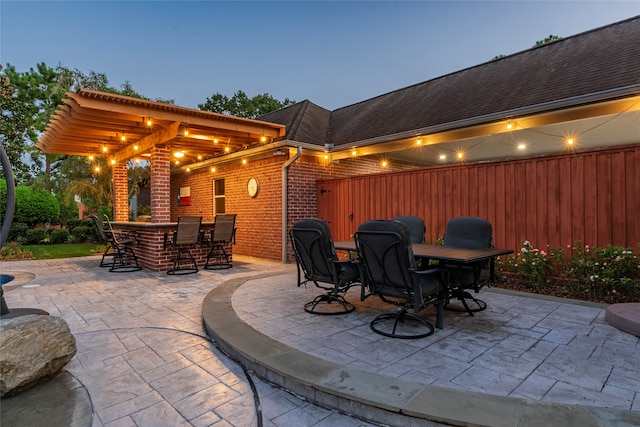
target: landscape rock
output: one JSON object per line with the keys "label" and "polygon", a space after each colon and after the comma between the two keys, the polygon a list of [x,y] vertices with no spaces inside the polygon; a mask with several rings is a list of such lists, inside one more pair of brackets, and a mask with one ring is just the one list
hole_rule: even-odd
{"label": "landscape rock", "polygon": [[77,352],[76,341],[65,321],[58,317],[46,315],[26,315],[18,317],[0,320],[0,398],[14,395],[58,373],[71,359]]}

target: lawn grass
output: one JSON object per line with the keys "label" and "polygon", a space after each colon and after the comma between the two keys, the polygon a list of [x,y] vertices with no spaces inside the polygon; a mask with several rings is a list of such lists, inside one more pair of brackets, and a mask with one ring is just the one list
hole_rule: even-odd
{"label": "lawn grass", "polygon": [[22,245],[20,249],[31,252],[36,260],[53,259],[88,256],[102,253],[104,249],[101,245],[97,244],[55,244],[51,245]]}

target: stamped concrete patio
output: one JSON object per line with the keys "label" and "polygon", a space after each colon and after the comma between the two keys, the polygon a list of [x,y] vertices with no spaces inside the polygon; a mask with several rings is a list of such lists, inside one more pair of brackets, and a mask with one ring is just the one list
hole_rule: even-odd
{"label": "stamped concrete patio", "polygon": [[[9,307],[39,307],[66,319],[78,343],[78,354],[66,368],[72,396],[85,389],[90,405],[76,405],[89,413],[88,418],[78,410],[61,414],[67,425],[121,426],[136,425],[258,425],[296,425],[300,426],[435,425],[439,422],[472,425],[550,425],[640,425],[640,339],[611,327],[604,320],[604,306],[487,290],[482,293],[490,308],[472,317],[459,313],[445,312],[445,327],[426,339],[406,341],[382,337],[369,330],[368,321],[379,311],[387,308],[373,297],[359,303],[359,290],[351,289],[347,298],[356,304],[356,311],[345,316],[318,316],[305,313],[301,306],[320,291],[312,287],[296,288],[295,266],[235,256],[234,268],[220,272],[205,271],[181,278],[145,271],[116,275],[98,267],[96,257],[50,261],[24,261],[3,263],[2,273],[25,272],[7,286],[5,296]],[[14,424],[16,414],[37,416],[47,408],[35,409],[26,394],[2,400],[2,424]],[[203,313],[206,326],[223,352],[207,341],[203,326]],[[295,395],[265,382],[263,378],[294,391]],[[247,371],[232,359],[242,360]]]}

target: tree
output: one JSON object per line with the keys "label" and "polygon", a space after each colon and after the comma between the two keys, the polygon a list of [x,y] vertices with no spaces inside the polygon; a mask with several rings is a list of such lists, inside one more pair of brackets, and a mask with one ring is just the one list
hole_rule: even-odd
{"label": "tree", "polygon": [[[534,45],[532,46],[533,48],[545,45],[553,42],[562,39],[562,37],[555,35],[549,35],[549,36],[542,40],[540,40],[536,41]],[[506,55],[502,54],[500,54],[495,56],[492,60],[497,60],[506,57]]]}
{"label": "tree", "polygon": [[42,168],[41,157],[42,153],[35,147],[38,137],[44,129],[55,109],[61,101],[64,94],[57,84],[57,75],[55,71],[41,62],[35,69],[31,68],[28,72],[19,73],[9,63],[0,76],[2,83],[2,118],[0,125],[3,141],[14,170],[17,183],[25,183]]}
{"label": "tree", "polygon": [[[129,81],[125,82],[119,90],[111,86],[105,74],[92,71],[86,74],[77,69],[68,68],[60,64],[54,69],[42,63],[24,73],[17,72],[9,63],[0,75],[2,116],[1,134],[16,173],[16,184],[30,184],[34,190],[43,189],[55,194],[61,205],[65,206],[65,218],[74,213],[66,214],[68,205],[72,208],[71,204],[77,194],[94,211],[102,207],[109,210],[112,205],[112,194],[110,169],[102,159],[90,160],[85,157],[42,153],[35,145],[66,93],[85,88],[150,100],[134,90]],[[135,171],[130,177],[132,191],[137,191],[140,185],[138,181],[145,179],[143,171]],[[154,99],[154,101],[173,104],[174,100]],[[100,169],[101,173],[96,173],[96,166]]]}
{"label": "tree", "polygon": [[246,118],[257,118],[271,112],[295,103],[296,102],[287,98],[283,101],[278,100],[266,93],[257,95],[250,99],[243,91],[239,90],[230,98],[217,92],[206,99],[205,104],[198,104],[199,109],[212,112],[231,115]]}
{"label": "tree", "polygon": [[537,47],[562,39],[562,37],[555,35],[549,35],[549,36],[542,40],[540,40],[536,41],[533,47]]}

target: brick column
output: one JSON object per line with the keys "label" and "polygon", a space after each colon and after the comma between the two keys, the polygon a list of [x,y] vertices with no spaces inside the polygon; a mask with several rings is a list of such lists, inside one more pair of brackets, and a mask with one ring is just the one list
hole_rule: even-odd
{"label": "brick column", "polygon": [[124,161],[112,166],[113,187],[114,197],[114,221],[128,221],[129,217],[128,186],[127,165],[125,161]]}
{"label": "brick column", "polygon": [[151,151],[150,166],[150,181],[151,215],[153,223],[171,222],[170,201],[171,194],[170,181],[170,151],[168,147],[162,147],[154,146]]}

